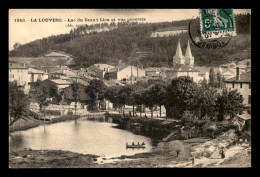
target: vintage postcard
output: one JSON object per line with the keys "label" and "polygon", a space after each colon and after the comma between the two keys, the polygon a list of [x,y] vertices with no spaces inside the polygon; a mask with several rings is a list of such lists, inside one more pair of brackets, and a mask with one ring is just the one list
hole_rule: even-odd
{"label": "vintage postcard", "polygon": [[9,66],[8,70],[9,84],[8,94],[9,98],[8,120],[9,124],[9,169],[24,168],[248,168],[252,166],[251,161],[251,9],[231,9],[9,9]]}

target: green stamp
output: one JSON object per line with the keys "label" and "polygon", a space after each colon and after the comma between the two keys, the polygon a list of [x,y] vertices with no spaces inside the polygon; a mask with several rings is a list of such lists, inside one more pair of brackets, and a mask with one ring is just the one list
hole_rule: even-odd
{"label": "green stamp", "polygon": [[233,9],[200,9],[200,26],[201,36],[205,39],[212,39],[216,38],[227,37],[236,36],[236,29],[234,16],[233,11]]}

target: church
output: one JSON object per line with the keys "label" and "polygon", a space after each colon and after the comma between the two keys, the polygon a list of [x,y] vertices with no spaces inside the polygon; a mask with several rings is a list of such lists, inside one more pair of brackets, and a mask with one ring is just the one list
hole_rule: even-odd
{"label": "church", "polygon": [[174,57],[173,58],[173,67],[166,71],[166,78],[169,82],[170,81],[175,78],[182,76],[187,76],[191,77],[194,82],[198,83],[198,77],[199,71],[195,69],[194,68],[194,58],[192,55],[190,47],[189,40],[188,41],[186,52],[184,57],[182,54],[182,52],[180,44],[180,38],[178,41],[176,53]]}

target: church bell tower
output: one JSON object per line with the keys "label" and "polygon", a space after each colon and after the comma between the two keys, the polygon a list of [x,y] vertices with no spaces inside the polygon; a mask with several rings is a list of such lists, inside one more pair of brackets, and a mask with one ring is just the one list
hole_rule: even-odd
{"label": "church bell tower", "polygon": [[176,53],[174,57],[173,58],[173,67],[178,66],[176,65],[181,65],[185,63],[185,59],[183,55],[182,56],[182,52],[180,44],[180,38],[178,41]]}
{"label": "church bell tower", "polygon": [[188,39],[187,50],[186,48],[185,59],[185,64],[190,66],[191,67],[195,66],[194,65],[194,57],[192,55],[190,47],[189,41]]}

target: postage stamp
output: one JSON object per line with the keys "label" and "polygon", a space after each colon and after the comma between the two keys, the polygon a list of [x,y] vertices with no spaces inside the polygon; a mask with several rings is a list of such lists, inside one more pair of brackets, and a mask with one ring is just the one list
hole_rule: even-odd
{"label": "postage stamp", "polygon": [[200,9],[200,26],[201,36],[205,39],[212,39],[216,38],[227,37],[236,36],[236,32],[235,19],[233,13],[233,9]]}

